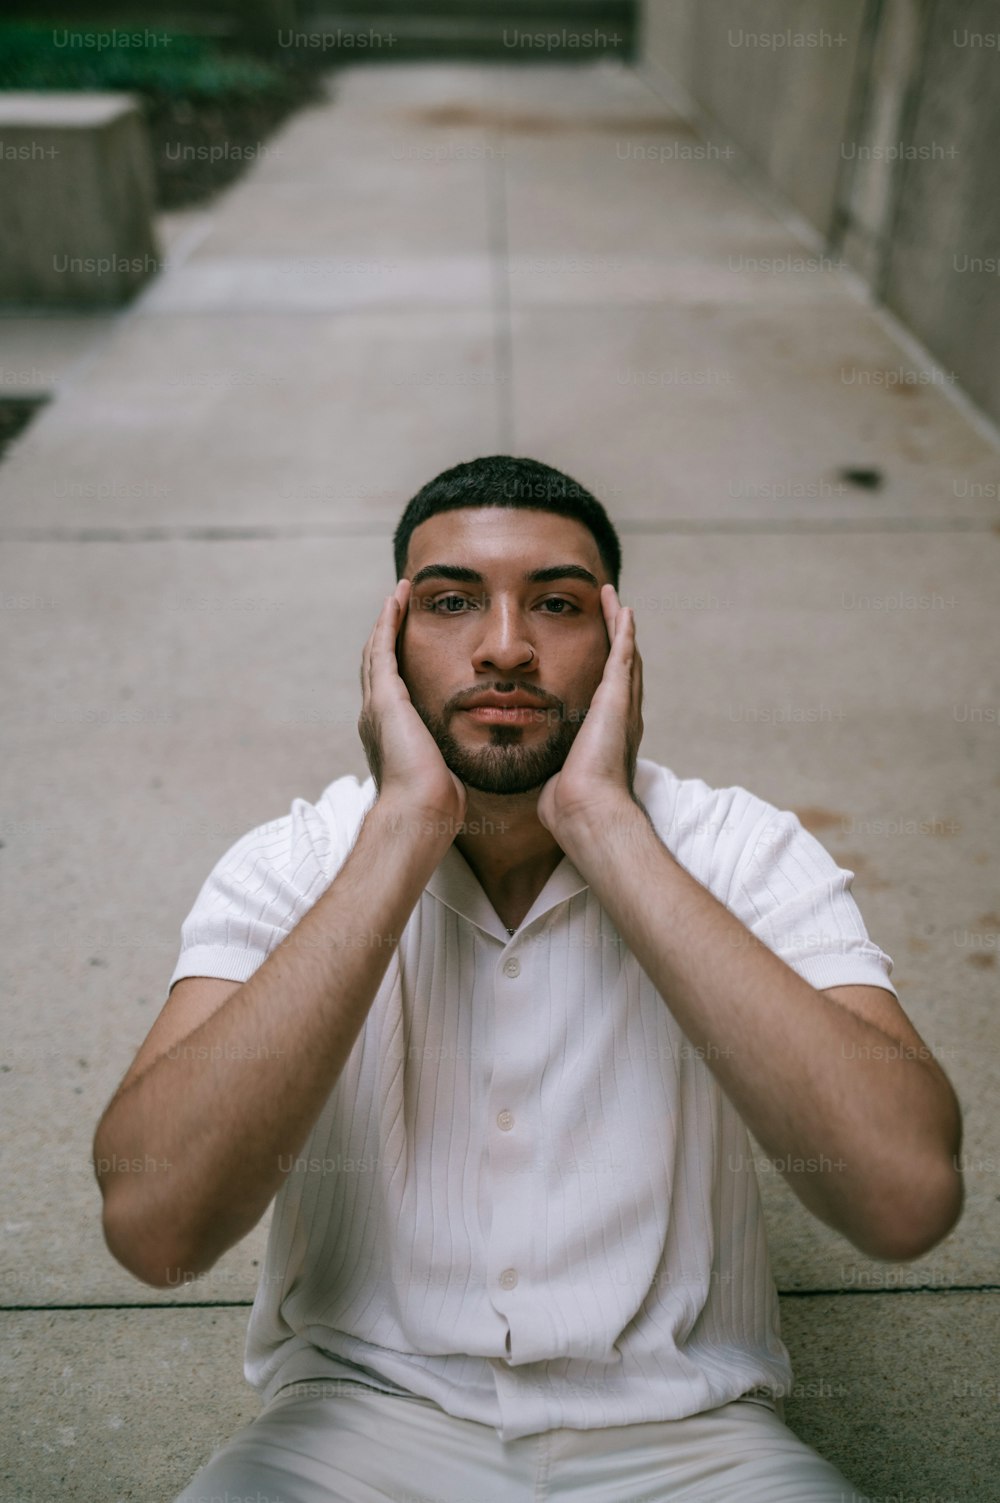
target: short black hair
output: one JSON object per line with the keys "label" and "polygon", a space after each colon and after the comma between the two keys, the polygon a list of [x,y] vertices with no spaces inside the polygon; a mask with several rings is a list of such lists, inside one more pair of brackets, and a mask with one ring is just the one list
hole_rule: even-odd
{"label": "short black hair", "polygon": [[621,548],[618,536],[601,502],[574,479],[554,468],[532,459],[501,455],[478,458],[449,468],[424,485],[407,505],[394,534],[393,543],[397,580],[403,577],[411,534],[417,526],[437,513],[456,509],[488,506],[542,510],[569,517],[582,523],[593,535],[605,569],[617,592],[621,566]]}

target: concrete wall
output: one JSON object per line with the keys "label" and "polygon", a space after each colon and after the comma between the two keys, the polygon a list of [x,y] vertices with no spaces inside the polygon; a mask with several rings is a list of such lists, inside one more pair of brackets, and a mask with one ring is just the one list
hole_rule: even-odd
{"label": "concrete wall", "polygon": [[803,216],[826,231],[832,213],[839,166],[839,143],[846,127],[865,0],[764,0],[749,7],[722,0],[647,0],[646,55],[659,62],[735,144],[760,165]]}
{"label": "concrete wall", "polygon": [[768,0],[748,7],[725,0],[644,0],[642,48],[652,75],[692,104],[706,132],[726,138],[824,238],[829,252],[844,257],[994,420],[1000,422],[1000,275],[1000,203],[996,158],[1000,137],[1000,14],[994,0]]}
{"label": "concrete wall", "polygon": [[[886,236],[885,301],[917,334],[985,410],[1000,420],[1000,39],[1000,8],[991,0],[948,6],[939,0],[931,18],[910,140],[926,154],[897,168],[900,186],[895,220]],[[993,47],[969,44],[967,37],[992,37]]]}

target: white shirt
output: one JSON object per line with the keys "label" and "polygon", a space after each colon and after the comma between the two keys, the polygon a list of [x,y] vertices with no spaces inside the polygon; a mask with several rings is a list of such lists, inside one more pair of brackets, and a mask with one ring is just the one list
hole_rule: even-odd
{"label": "white shirt", "polygon": [[[430,1398],[451,1414],[492,1425],[503,1442],[555,1427],[590,1428],[686,1417],[753,1391],[780,1414],[793,1379],[769,1259],[752,1149],[744,1123],[568,856],[554,872],[511,938],[461,853],[451,845],[417,902],[340,1077],[275,1198],[265,1260],[247,1331],[244,1374],[265,1402],[290,1381],[345,1377]],[[853,878],[799,822],[739,786],[719,790],[640,757],[633,785],[659,836],[680,864],[813,987],[868,983],[890,990],[891,959],[869,939],[849,886]],[[245,981],[325,891],[352,847],[376,786],[347,775],[328,785],[315,805],[296,797],[288,814],[243,835],[216,863],[181,929],[181,953],[170,982],[196,974]]]}

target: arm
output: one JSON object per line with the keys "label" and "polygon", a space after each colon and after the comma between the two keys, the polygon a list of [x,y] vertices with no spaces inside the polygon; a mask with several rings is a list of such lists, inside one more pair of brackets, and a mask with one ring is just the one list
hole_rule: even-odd
{"label": "arm", "polygon": [[[885,1018],[891,994],[880,988],[835,988],[838,997],[823,996],[770,950],[678,863],[663,844],[631,789],[642,728],[642,664],[635,643],[634,613],[619,604],[613,585],[601,588],[611,647],[601,682],[562,769],[546,782],[538,801],[538,817],[579,869],[686,1034],[701,1054],[766,1152],[794,1167],[784,1175],[805,1205],[869,1255],[894,1260],[919,1257],[948,1233],[962,1212],[963,1184],[957,1161],[962,1128],[959,1104],[947,1077],[914,1032],[923,1054],[903,1053],[892,1034],[859,1014]],[[851,1008],[845,993],[872,992],[861,1009]],[[910,1028],[900,1008],[896,1027]]]}
{"label": "arm", "polygon": [[[920,1039],[903,1049],[896,1035],[814,988],[768,948],[672,857],[639,804],[629,801],[595,807],[559,838],[675,1017],[768,1155],[773,1156],[796,1194],[811,1211],[869,1255],[894,1260],[919,1257],[944,1236],[959,1218],[963,1181],[956,1165],[961,1139],[961,1114],[951,1083]],[[878,988],[845,989],[875,993],[896,1008],[892,994]]]}
{"label": "arm", "polygon": [[115,1257],[139,1277],[159,1288],[205,1271],[258,1222],[286,1175],[278,1159],[294,1158],[307,1138],[354,1045],[409,916],[452,837],[426,834],[419,811],[379,798],[367,814],[353,850],[321,898],[242,986],[178,1047],[163,1054],[108,1105],[93,1140],[95,1161],[109,1165],[156,1162],[156,1172],[114,1172],[113,1166],[99,1175],[106,1240]]}
{"label": "arm", "polygon": [[[347,1061],[409,915],[465,815],[466,794],[416,710],[396,667],[395,642],[408,601],[408,581],[400,581],[384,605],[364,650],[361,671],[363,705],[358,728],[380,794],[363,822],[356,844],[328,888],[248,980],[183,1041],[194,1048],[168,1050],[117,1092],[96,1129],[93,1152],[102,1196],[105,1239],[116,1258],[145,1282],[161,1287],[204,1271],[256,1224],[284,1178],[280,1158],[293,1158],[304,1143]],[[116,1172],[115,1165],[155,1163],[156,1173]]]}

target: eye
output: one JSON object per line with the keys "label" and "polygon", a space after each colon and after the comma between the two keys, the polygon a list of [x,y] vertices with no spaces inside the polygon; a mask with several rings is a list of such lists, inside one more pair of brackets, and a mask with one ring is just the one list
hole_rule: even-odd
{"label": "eye", "polygon": [[[456,614],[465,613],[459,608],[471,603],[467,597],[454,593],[438,597],[429,603],[429,609],[439,614]],[[560,615],[566,615],[570,613],[579,613],[579,607],[574,603],[562,597],[549,597],[541,603],[545,606],[558,606],[564,608],[556,611],[546,610],[545,614]],[[453,609],[451,606],[457,602]]]}
{"label": "eye", "polygon": [[457,602],[461,605],[466,603],[466,597],[454,593],[436,598],[432,603],[431,608],[439,613],[448,614],[457,614],[461,612],[454,610],[448,609],[444,611],[439,611],[439,607],[450,602]]}

